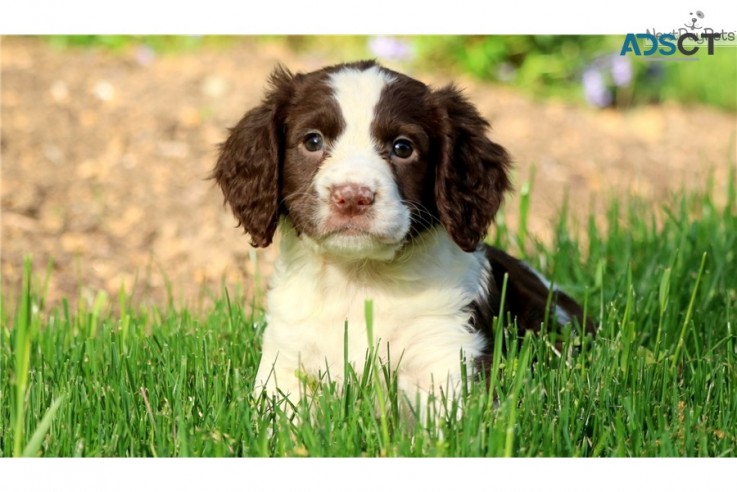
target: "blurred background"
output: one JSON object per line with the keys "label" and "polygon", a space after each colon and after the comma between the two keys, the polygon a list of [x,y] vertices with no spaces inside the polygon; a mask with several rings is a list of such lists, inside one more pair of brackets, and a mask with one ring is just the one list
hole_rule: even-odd
{"label": "blurred background", "polygon": [[455,81],[492,124],[491,138],[507,148],[513,157],[515,188],[498,220],[512,230],[518,224],[520,196],[529,193],[531,203],[527,225],[533,238],[547,242],[564,206],[569,212],[574,229],[601,217],[613,199],[636,202],[649,209],[659,209],[685,190],[703,190],[710,179],[715,183],[715,202],[723,191],[719,186],[737,162],[737,49],[727,46],[688,62],[656,62],[620,53],[624,36],[259,36],[88,36],[0,37],[1,264],[3,296],[12,302],[19,292],[23,258],[31,255],[39,285],[45,286],[47,303],[58,303],[62,298],[89,303],[102,296],[114,298],[122,287],[140,304],[157,305],[168,302],[204,305],[226,285],[245,294],[267,278],[277,249],[253,250],[222,201],[221,193],[208,178],[228,128],[261,99],[268,75],[279,62],[294,71],[311,71],[328,64],[370,57],[436,87]]}

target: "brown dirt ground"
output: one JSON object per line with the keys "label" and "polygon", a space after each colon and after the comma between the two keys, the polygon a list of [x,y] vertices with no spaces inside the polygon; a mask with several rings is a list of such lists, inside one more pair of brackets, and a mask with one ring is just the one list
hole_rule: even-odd
{"label": "brown dirt ground", "polygon": [[[207,302],[206,289],[219,290],[221,283],[252,285],[257,269],[267,275],[276,249],[254,251],[223,204],[220,192],[207,178],[216,158],[216,147],[244,111],[259,101],[269,72],[280,62],[295,70],[310,70],[342,60],[320,52],[298,55],[283,45],[259,43],[246,39],[226,49],[205,49],[184,54],[160,55],[143,64],[134,53],[114,54],[92,50],[58,50],[35,38],[3,37],[0,46],[1,64],[2,282],[5,295],[18,291],[24,255],[32,255],[38,275],[53,258],[48,298],[53,304],[63,296],[89,301],[101,289],[114,296],[124,284],[138,304],[156,304],[167,300],[167,282],[174,299],[196,306]],[[729,160],[735,161],[736,115],[709,108],[668,105],[602,111],[557,101],[537,101],[509,89],[461,78],[454,78],[493,125],[492,137],[510,151],[516,162],[515,180],[518,185],[534,174],[530,228],[533,235],[548,241],[566,189],[575,218],[601,210],[612,196],[639,197],[646,204],[659,205],[680,188],[701,189],[710,171],[718,184],[726,178]],[[451,76],[441,71],[409,73],[436,86],[451,82]],[[505,215],[512,228],[516,223],[516,192]]]}

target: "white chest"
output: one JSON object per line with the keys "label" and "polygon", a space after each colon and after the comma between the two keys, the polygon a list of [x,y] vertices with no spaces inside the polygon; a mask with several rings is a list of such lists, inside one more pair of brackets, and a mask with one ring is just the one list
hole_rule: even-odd
{"label": "white chest", "polygon": [[[273,279],[269,297],[269,324],[264,336],[264,351],[259,376],[264,385],[283,389],[298,370],[315,377],[328,372],[333,381],[342,381],[346,358],[360,373],[370,345],[366,319],[366,300],[372,300],[373,342],[381,359],[398,371],[399,383],[403,389],[416,388],[429,391],[435,382],[459,379],[461,371],[461,353],[470,362],[485,350],[485,338],[470,327],[469,303],[485,295],[489,269],[482,255],[461,252],[442,232],[426,238],[424,246],[407,258],[400,258],[387,264],[344,265],[328,262],[299,243],[286,244]],[[276,382],[266,378],[271,373]]]}

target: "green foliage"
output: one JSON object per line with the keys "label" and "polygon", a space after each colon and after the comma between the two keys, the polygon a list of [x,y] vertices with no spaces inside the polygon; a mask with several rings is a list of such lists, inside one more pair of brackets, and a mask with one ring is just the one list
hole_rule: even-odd
{"label": "green foliage", "polygon": [[506,82],[539,95],[559,95],[569,93],[572,86],[579,85],[581,72],[594,56],[615,49],[615,39],[599,36],[578,36],[522,35],[516,36],[422,36],[415,39],[419,57],[428,67],[449,65],[483,80]]}
{"label": "green foliage", "polygon": [[133,35],[112,34],[108,35],[51,35],[47,37],[51,45],[61,49],[76,48],[102,49],[117,53],[122,52],[133,47],[144,46],[161,53],[184,52],[195,50],[207,46],[226,46],[233,43],[236,38],[231,36],[194,36],[172,35]]}
{"label": "green foliage", "polygon": [[661,79],[660,93],[659,100],[665,100],[692,103],[703,103],[731,111],[737,111],[737,48],[728,46],[716,46],[714,55],[710,56],[702,53],[707,49],[703,48],[697,62],[668,63],[663,67],[664,73]]}
{"label": "green foliage", "polygon": [[[529,261],[580,301],[601,326],[597,338],[587,341],[570,334],[564,336],[562,352],[555,349],[549,335],[529,336],[518,342],[514,329],[498,319],[489,383],[471,384],[458,401],[441,396],[435,401],[446,413],[438,415],[428,408],[428,424],[412,417],[390,369],[379,364],[371,350],[362,371],[348,365],[346,383],[341,389],[326,373],[313,400],[298,402],[291,413],[251,394],[260,355],[263,313],[246,299],[231,299],[226,289],[212,308],[197,313],[171,305],[164,309],[135,309],[121,290],[116,313],[104,296],[91,305],[47,307],[43,298],[43,279],[37,283],[29,265],[19,303],[8,312],[4,298],[0,304],[0,397],[10,405],[0,405],[0,456],[22,455],[69,456],[737,456],[737,360],[735,327],[737,294],[737,178],[733,170],[726,186],[726,204],[717,207],[712,183],[703,194],[684,196],[662,211],[662,220],[636,203],[624,207],[614,202],[604,232],[593,216],[584,230],[574,235],[563,212],[553,247],[502,227],[491,240],[503,246],[523,246]],[[366,305],[368,327],[373,325],[371,305]],[[526,210],[533,193],[522,200],[521,207]],[[336,327],[336,337],[344,336],[345,327]]]}
{"label": "green foliage", "polygon": [[[451,67],[481,79],[505,83],[539,97],[557,97],[583,101],[585,89],[582,83],[583,72],[619,55],[625,36],[577,36],[522,35],[518,36],[422,36],[414,39],[420,63],[430,69],[438,66]],[[603,72],[613,96],[613,104],[622,107],[632,105],[670,101],[708,104],[732,111],[737,110],[737,58],[732,47],[717,47],[713,56],[705,55],[705,47],[695,62],[654,61],[632,55],[625,55],[626,61],[632,64],[633,79],[622,87],[614,84],[609,74]],[[603,66],[601,71],[606,72],[609,67]]]}

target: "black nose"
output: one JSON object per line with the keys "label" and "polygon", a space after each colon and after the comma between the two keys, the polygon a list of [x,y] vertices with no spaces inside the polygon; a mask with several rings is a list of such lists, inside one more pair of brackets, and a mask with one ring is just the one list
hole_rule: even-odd
{"label": "black nose", "polygon": [[352,183],[344,183],[346,184],[337,185],[332,188],[330,194],[333,206],[341,213],[350,216],[360,215],[366,212],[374,204],[375,193],[371,188]]}

